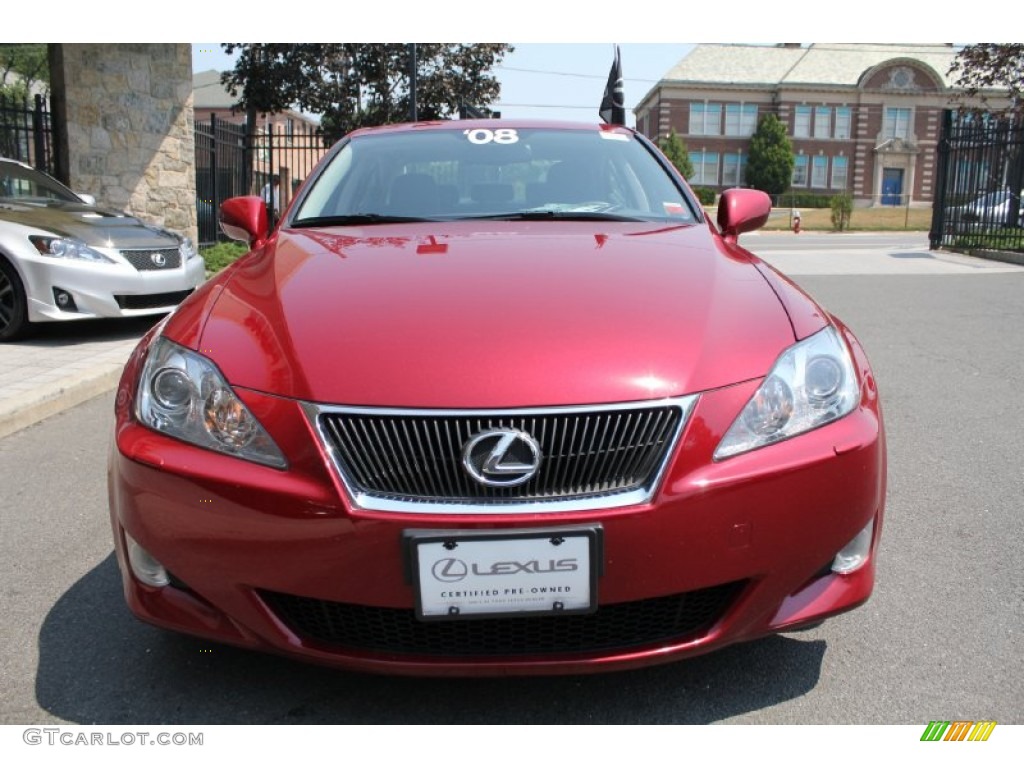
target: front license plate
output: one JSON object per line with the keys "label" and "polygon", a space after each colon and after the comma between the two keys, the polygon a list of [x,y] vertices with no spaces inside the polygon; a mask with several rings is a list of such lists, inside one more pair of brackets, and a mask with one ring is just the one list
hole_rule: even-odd
{"label": "front license plate", "polygon": [[599,527],[504,531],[410,531],[406,534],[410,549],[417,601],[417,616],[424,620],[445,620],[516,614],[587,613],[596,609],[596,571],[599,558]]}

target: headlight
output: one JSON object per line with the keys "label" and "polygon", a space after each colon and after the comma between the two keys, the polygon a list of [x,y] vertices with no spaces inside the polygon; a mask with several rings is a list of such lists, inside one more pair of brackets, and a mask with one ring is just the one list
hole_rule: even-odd
{"label": "headlight", "polygon": [[190,238],[185,237],[181,239],[181,243],[179,249],[183,263],[184,262],[197,257],[199,255]]}
{"label": "headlight", "polygon": [[98,263],[116,263],[115,261],[80,241],[68,238],[37,236],[29,236],[30,240],[40,255],[57,258],[78,259]]}
{"label": "headlight", "polygon": [[719,460],[785,440],[841,418],[851,412],[859,401],[859,388],[853,363],[846,346],[832,326],[827,328],[789,348],[776,362],[772,369],[731,426],[714,453],[714,459]]}
{"label": "headlight", "polygon": [[204,357],[163,338],[157,338],[151,346],[140,378],[136,403],[136,415],[141,423],[155,430],[195,445],[280,469],[286,468],[286,461],[273,440],[234,392],[213,363]]}

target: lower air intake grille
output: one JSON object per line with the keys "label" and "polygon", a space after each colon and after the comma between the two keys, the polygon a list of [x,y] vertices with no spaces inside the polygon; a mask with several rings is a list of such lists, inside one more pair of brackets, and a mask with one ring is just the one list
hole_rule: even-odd
{"label": "lower air intake grille", "polygon": [[511,656],[545,654],[570,654],[633,648],[668,641],[683,641],[700,635],[720,618],[741,590],[745,582],[736,582],[691,592],[601,607],[594,614],[492,618],[445,622],[420,622],[413,610],[375,607],[331,602],[272,592],[260,592],[261,597],[286,625],[303,638],[352,650],[450,657]]}
{"label": "lower air intake grille", "polygon": [[121,309],[135,310],[144,309],[150,309],[175,306],[191,294],[191,290],[174,292],[143,295],[115,295],[115,299]]}

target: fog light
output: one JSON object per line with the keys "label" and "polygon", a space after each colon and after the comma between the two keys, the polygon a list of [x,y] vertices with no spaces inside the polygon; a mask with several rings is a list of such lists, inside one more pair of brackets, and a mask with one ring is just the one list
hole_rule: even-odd
{"label": "fog light", "polygon": [[873,533],[874,519],[835,556],[831,569],[835,574],[848,574],[860,568],[866,561],[870,550]]}
{"label": "fog light", "polygon": [[129,563],[133,573],[144,584],[155,587],[163,587],[169,585],[169,578],[166,570],[161,563],[154,558],[125,532],[125,538]]}
{"label": "fog light", "polygon": [[74,312],[77,311],[77,307],[71,294],[63,289],[57,288],[53,288],[54,299],[57,305],[61,310]]}

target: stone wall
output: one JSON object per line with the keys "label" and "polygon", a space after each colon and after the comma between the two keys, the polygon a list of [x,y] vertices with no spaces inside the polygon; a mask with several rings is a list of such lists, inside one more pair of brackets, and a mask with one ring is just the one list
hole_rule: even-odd
{"label": "stone wall", "polygon": [[73,190],[94,195],[100,204],[124,210],[144,220],[196,238],[196,207],[191,50],[190,44],[59,44],[54,60],[54,97],[61,102],[66,128],[64,136],[67,181]]}

